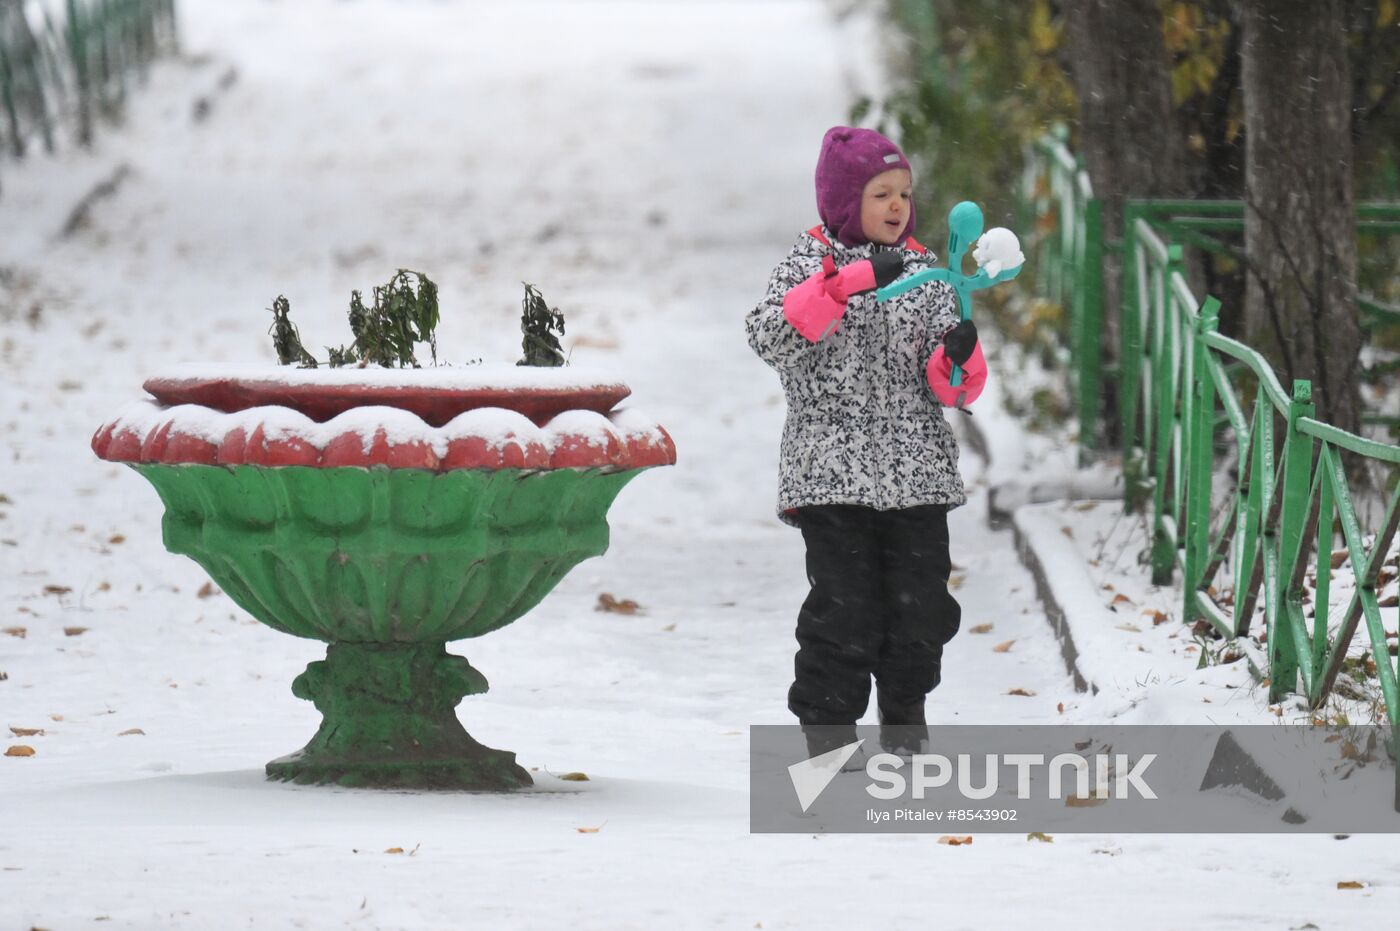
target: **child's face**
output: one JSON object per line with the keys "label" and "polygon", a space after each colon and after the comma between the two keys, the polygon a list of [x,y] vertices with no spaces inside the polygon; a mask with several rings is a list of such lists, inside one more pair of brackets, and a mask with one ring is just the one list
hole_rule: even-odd
{"label": "child's face", "polygon": [[909,220],[912,197],[912,176],[908,169],[898,168],[885,171],[872,178],[863,189],[861,208],[862,233],[871,242],[886,245],[896,245]]}

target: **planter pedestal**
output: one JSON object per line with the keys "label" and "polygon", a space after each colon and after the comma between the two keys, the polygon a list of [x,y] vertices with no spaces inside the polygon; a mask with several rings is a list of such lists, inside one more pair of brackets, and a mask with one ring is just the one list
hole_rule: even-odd
{"label": "planter pedestal", "polygon": [[487,691],[486,678],[461,657],[448,654],[441,644],[373,644],[336,643],[329,646],[326,660],[313,662],[292,684],[293,695],[313,702],[325,718],[314,739],[302,750],[266,764],[268,777],[302,783],[337,783],[347,786],[364,786],[501,790],[531,785],[530,775],[515,762],[515,753],[485,747],[469,736],[454,713],[462,697]]}

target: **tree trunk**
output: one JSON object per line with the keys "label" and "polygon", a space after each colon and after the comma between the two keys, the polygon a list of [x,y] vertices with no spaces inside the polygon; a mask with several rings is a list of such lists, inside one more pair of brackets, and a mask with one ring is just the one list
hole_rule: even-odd
{"label": "tree trunk", "polygon": [[1245,0],[1242,57],[1246,134],[1246,249],[1248,270],[1245,322],[1249,343],[1270,357],[1287,391],[1293,379],[1310,379],[1318,418],[1354,433],[1359,429],[1358,363],[1361,335],[1356,305],[1357,254],[1352,179],[1351,87],[1346,42],[1346,0]]}
{"label": "tree trunk", "polygon": [[[1102,204],[1104,242],[1114,245],[1121,241],[1124,198],[1182,195],[1185,184],[1184,146],[1173,122],[1169,64],[1162,34],[1162,16],[1156,0],[1069,0],[1066,6],[1066,30],[1069,42],[1071,77],[1079,103],[1079,146],[1096,195]],[[1120,262],[1115,252],[1104,250],[1102,357],[1107,361],[1117,359],[1120,345]],[[1109,445],[1122,444],[1115,385],[1107,381],[1102,407]]]}

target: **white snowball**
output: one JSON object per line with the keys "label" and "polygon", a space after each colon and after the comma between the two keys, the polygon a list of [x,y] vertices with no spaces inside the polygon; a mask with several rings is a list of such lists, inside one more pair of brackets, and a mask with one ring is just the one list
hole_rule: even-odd
{"label": "white snowball", "polygon": [[1025,258],[1021,251],[1019,241],[1015,233],[1008,229],[998,227],[986,231],[979,239],[973,251],[973,257],[979,268],[984,269],[990,277],[994,277],[1002,271],[1020,266],[1024,263]]}

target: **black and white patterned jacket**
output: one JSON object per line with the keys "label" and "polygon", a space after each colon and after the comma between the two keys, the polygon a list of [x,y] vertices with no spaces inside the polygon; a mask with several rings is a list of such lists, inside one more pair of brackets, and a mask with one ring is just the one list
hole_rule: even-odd
{"label": "black and white patterned jacket", "polygon": [[[805,232],[771,275],[765,297],[746,317],[747,340],[755,353],[778,372],[786,395],[787,412],[780,454],[778,516],[785,523],[798,526],[789,509],[813,504],[856,503],[884,510],[938,503],[954,508],[967,502],[958,466],[958,447],[940,404],[928,387],[924,370],[930,354],[959,319],[955,292],[943,282],[932,282],[885,303],[877,303],[873,292],[852,297],[838,327],[818,343],[809,342],[784,318],[783,295],[820,270],[823,256],[832,255],[838,268],[872,256],[872,244],[846,248],[823,228],[821,233],[832,246]],[[933,266],[933,253],[904,247],[905,274]]]}

